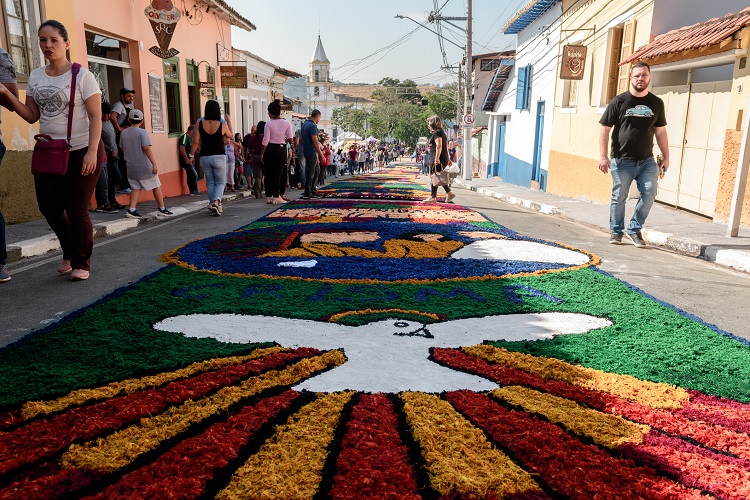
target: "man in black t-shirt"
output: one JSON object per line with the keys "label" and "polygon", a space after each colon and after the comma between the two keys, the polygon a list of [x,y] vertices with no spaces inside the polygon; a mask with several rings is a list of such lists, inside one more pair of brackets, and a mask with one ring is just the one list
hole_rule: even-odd
{"label": "man in black t-shirt", "polygon": [[[646,247],[641,231],[655,199],[660,166],[665,172],[669,166],[669,154],[664,104],[661,99],[648,91],[651,78],[650,68],[647,63],[640,62],[632,65],[629,90],[615,97],[608,105],[601,119],[599,168],[604,173],[611,171],[613,183],[610,211],[610,244],[621,244],[624,230],[625,204],[631,184],[635,179],[640,195],[634,213],[627,227],[627,235],[636,247]],[[658,166],[653,156],[654,136],[663,156],[662,164]],[[611,160],[608,149],[610,131],[612,137]]]}

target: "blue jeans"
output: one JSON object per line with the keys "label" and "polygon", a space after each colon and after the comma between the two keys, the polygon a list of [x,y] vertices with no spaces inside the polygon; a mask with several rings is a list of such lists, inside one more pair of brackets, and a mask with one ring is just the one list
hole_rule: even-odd
{"label": "blue jeans", "polygon": [[214,155],[210,156],[202,156],[200,160],[202,168],[205,174],[209,203],[213,203],[216,199],[221,200],[222,198],[226,182],[226,172],[227,162],[226,155]]}
{"label": "blue jeans", "polygon": [[658,167],[654,158],[650,157],[644,160],[624,159],[612,159],[610,168],[613,184],[610,211],[610,227],[612,233],[621,234],[625,231],[624,221],[626,202],[631,184],[635,180],[641,197],[636,204],[634,213],[627,227],[627,232],[633,234],[641,231],[655,200],[657,188]]}

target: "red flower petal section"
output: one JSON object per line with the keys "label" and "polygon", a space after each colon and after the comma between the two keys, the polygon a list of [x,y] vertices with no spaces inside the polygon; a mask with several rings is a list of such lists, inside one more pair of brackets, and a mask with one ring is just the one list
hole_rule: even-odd
{"label": "red flower petal section", "polygon": [[[498,444],[508,450],[512,455],[526,470],[539,474],[549,487],[561,494],[573,498],[608,498],[621,500],[628,499],[657,498],[667,499],[682,498],[701,498],[701,493],[656,475],[651,468],[635,466],[628,461],[613,457],[594,445],[584,444],[555,425],[525,413],[507,409],[492,401],[488,396],[467,391],[447,393],[446,399]],[[575,472],[571,474],[571,467],[575,467]]]}
{"label": "red flower petal section", "polygon": [[337,463],[337,473],[329,496],[334,499],[396,498],[418,500],[422,498],[419,494],[414,471],[410,463],[406,446],[402,443],[398,430],[398,419],[394,412],[393,405],[384,394],[363,394],[352,411],[342,443]]}

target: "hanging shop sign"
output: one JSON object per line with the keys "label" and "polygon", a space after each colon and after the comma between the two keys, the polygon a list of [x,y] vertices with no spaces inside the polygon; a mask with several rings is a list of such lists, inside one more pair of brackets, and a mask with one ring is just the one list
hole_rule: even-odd
{"label": "hanging shop sign", "polygon": [[221,88],[247,88],[247,67],[243,65],[236,66],[219,66]]}
{"label": "hanging shop sign", "polygon": [[566,80],[582,80],[584,72],[587,52],[587,47],[582,45],[565,45],[563,48],[562,60],[560,78]]}
{"label": "hanging shop sign", "polygon": [[159,75],[148,74],[149,90],[149,103],[151,119],[152,132],[165,132],[164,123],[162,97],[162,79]]}
{"label": "hanging shop sign", "polygon": [[181,16],[180,12],[174,5],[172,0],[151,0],[150,6],[143,11],[150,22],[158,43],[158,47],[154,46],[149,49],[153,54],[163,59],[174,57],[180,52],[175,49],[169,47],[176,26]]}

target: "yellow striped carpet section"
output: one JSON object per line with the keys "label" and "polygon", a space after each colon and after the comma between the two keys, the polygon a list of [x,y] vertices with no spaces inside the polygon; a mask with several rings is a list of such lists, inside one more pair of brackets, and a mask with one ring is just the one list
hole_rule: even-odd
{"label": "yellow striped carpet section", "polygon": [[529,355],[487,345],[480,345],[461,349],[466,353],[493,363],[505,364],[547,379],[558,380],[591,390],[609,393],[630,401],[646,405],[656,409],[679,409],[689,402],[689,394],[684,389],[671,385],[640,380],[632,376],[610,373],[574,365],[560,360]]}
{"label": "yellow striped carpet section", "polygon": [[341,351],[331,351],[317,357],[304,359],[281,371],[270,371],[256,377],[250,378],[236,385],[225,387],[212,395],[195,401],[190,400],[159,415],[142,420],[139,424],[133,425],[110,435],[81,445],[72,445],[61,459],[61,465],[67,468],[78,468],[103,471],[115,471],[127,465],[143,454],[158,447],[162,442],[215,414],[226,412],[229,407],[243,399],[257,394],[269,388],[291,385],[315,373],[344,363],[345,357]]}
{"label": "yellow striped carpet section", "polygon": [[59,398],[47,401],[34,401],[24,404],[21,411],[21,415],[24,420],[36,417],[41,414],[48,414],[60,411],[72,406],[81,405],[93,400],[102,400],[125,394],[131,394],[141,390],[157,387],[176,380],[187,378],[200,373],[219,369],[227,366],[236,365],[272,354],[289,351],[290,349],[278,347],[263,349],[258,349],[245,356],[237,356],[211,359],[194,363],[184,368],[151,376],[131,379],[111,383],[101,387],[77,390]]}
{"label": "yellow striped carpet section", "polygon": [[257,498],[285,500],[313,498],[318,491],[329,445],[333,438],[344,407],[351,399],[355,392],[344,392],[322,396],[302,408],[283,425],[277,426],[274,436],[266,443],[242,466],[236,471],[228,486],[217,495],[217,499],[238,499]]}
{"label": "yellow striped carpet section", "polygon": [[579,435],[591,438],[595,443],[608,448],[615,448],[626,443],[641,444],[644,436],[650,432],[651,427],[630,422],[620,417],[603,413],[592,409],[586,408],[573,401],[519,386],[511,386],[493,390],[492,394],[498,398],[511,404],[523,408],[526,412],[540,414],[547,418],[550,422],[561,424],[567,429]]}
{"label": "yellow striped carpet section", "polygon": [[407,422],[416,441],[421,448],[433,489],[444,495],[455,493],[472,498],[484,498],[491,494],[502,497],[541,489],[530,475],[490,443],[483,432],[461,415],[447,402],[434,395],[408,392],[400,395],[403,401]]}

